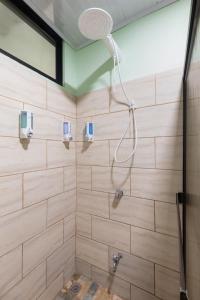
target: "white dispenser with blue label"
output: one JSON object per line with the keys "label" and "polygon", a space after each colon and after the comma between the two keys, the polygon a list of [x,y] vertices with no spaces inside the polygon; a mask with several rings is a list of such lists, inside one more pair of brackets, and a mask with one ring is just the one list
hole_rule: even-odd
{"label": "white dispenser with blue label", "polygon": [[92,122],[87,122],[86,124],[85,133],[85,137],[87,141],[92,142],[94,139],[94,123]]}
{"label": "white dispenser with blue label", "polygon": [[67,121],[64,121],[63,124],[63,140],[67,142],[72,141],[73,137],[72,136],[72,127],[71,122]]}
{"label": "white dispenser with blue label", "polygon": [[20,125],[20,130],[19,135],[20,133],[20,139],[30,139],[32,137],[33,133],[33,113],[29,111],[20,111],[20,115],[19,119]]}

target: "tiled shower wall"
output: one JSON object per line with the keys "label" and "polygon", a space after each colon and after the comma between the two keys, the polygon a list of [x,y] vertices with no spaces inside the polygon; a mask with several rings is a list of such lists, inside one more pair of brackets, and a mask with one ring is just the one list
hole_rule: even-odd
{"label": "tiled shower wall", "polygon": [[[125,101],[119,86],[109,90],[94,91],[79,98],[77,105],[77,215],[76,264],[77,272],[83,273],[104,285],[112,285],[112,290],[127,300],[179,300],[179,271],[177,225],[175,198],[176,192],[181,191],[182,170],[182,114],[181,91],[181,73],[179,69],[125,83],[126,89],[130,98],[136,100],[136,118],[138,129],[138,147],[134,160],[123,164],[117,164],[113,162],[113,156],[114,150],[127,125],[128,119],[128,109],[119,101]],[[84,142],[84,126],[86,121],[93,121],[95,125],[95,141],[91,143]],[[132,130],[130,130],[119,152],[119,158],[124,159],[130,153],[132,145]],[[108,273],[112,261],[112,255],[121,252],[123,256],[114,279]],[[116,202],[114,192],[119,188],[123,189],[124,195],[120,201]]]}
{"label": "tiled shower wall", "polygon": [[[65,118],[71,120],[75,129],[76,117],[76,104],[73,98],[69,97],[55,84],[3,55],[0,55],[0,299],[12,300],[17,299],[23,300],[32,299],[48,300],[53,299],[55,295],[74,272],[75,236],[76,179],[75,160],[75,143],[71,142],[69,146],[62,143],[62,123]],[[29,144],[20,143],[19,137],[19,113],[21,109],[30,110],[34,113],[34,135]]]}
{"label": "tiled shower wall", "polygon": [[[119,101],[124,100],[119,85],[114,90],[108,89],[92,92],[79,98],[76,106],[75,100],[61,90],[58,86],[6,57],[1,54],[0,59],[0,221],[0,299],[10,300],[15,299],[25,300],[30,299],[51,300],[74,272],[75,240],[76,174],[77,168],[76,261],[76,272],[83,273],[106,286],[112,285],[112,290],[127,300],[177,300],[179,287],[177,228],[175,202],[175,193],[181,190],[182,108],[180,95],[181,75],[180,71],[173,71],[126,83],[127,94],[135,100],[137,106],[136,115],[139,139],[137,152],[133,162],[120,165],[113,163],[114,150],[128,122],[127,108]],[[28,145],[20,143],[18,136],[18,116],[21,109],[31,110],[34,114],[34,136]],[[73,142],[68,145],[62,142],[62,123],[64,119],[72,121],[74,137],[76,128],[77,142]],[[123,256],[114,280],[108,275],[112,253],[122,252]],[[84,133],[85,121],[95,121],[95,141],[91,144],[84,141]],[[121,160],[128,155],[132,144],[132,130],[129,131],[119,153]],[[120,187],[124,192],[124,196],[118,204],[114,199],[115,190]]]}

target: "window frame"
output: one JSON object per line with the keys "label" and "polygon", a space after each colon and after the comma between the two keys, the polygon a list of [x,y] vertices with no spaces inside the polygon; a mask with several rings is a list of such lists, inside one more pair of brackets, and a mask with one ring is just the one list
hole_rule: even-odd
{"label": "window frame", "polygon": [[24,20],[35,30],[44,38],[45,38],[51,43],[55,46],[55,78],[54,78],[43,72],[38,69],[6,51],[0,48],[0,53],[1,53],[29,68],[43,76],[55,82],[60,85],[63,85],[63,40],[39,15],[22,0],[7,0],[4,2],[8,3],[8,8],[13,10],[14,13]]}

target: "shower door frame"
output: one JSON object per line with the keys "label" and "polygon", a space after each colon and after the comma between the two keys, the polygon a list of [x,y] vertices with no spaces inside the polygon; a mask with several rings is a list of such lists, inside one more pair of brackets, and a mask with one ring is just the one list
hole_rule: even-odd
{"label": "shower door frame", "polygon": [[[187,227],[186,218],[186,213],[188,197],[187,194],[187,82],[190,66],[196,35],[197,26],[200,18],[200,0],[192,0],[190,16],[189,30],[188,35],[186,54],[182,83],[183,91],[183,183],[182,181],[183,189],[182,196],[180,201],[183,205],[183,252],[184,260],[185,274],[187,274],[186,263],[186,242],[187,238],[186,233],[186,225]],[[187,281],[186,286],[187,288]]]}

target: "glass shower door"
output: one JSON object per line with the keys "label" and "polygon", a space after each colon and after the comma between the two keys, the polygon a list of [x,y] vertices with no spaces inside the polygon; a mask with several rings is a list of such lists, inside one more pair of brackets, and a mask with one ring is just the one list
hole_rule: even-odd
{"label": "glass shower door", "polygon": [[185,89],[184,106],[184,153],[185,151],[184,160],[184,188],[185,196],[184,219],[184,233],[186,276],[186,283],[189,300],[200,300],[200,16],[199,18],[200,6],[199,1],[193,1],[193,11],[191,17],[191,24],[189,36],[187,56],[185,70],[184,85]]}

